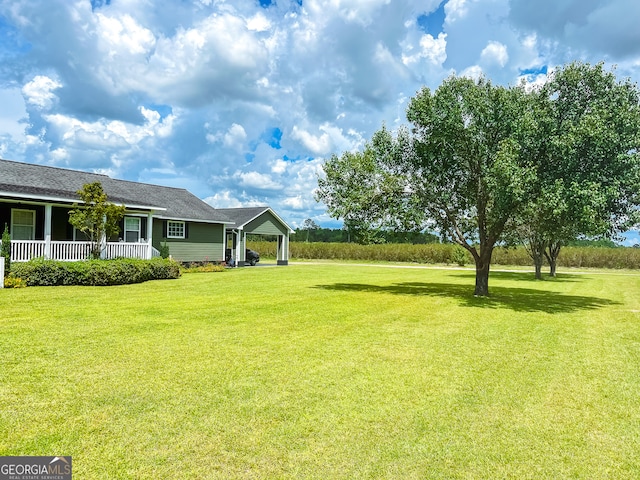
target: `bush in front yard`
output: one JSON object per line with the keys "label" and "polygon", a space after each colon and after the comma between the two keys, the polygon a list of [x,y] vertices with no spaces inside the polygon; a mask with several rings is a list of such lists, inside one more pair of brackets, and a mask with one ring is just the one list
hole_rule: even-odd
{"label": "bush in front yard", "polygon": [[86,286],[102,286],[138,283],[150,280],[179,278],[180,274],[179,263],[166,259],[139,260],[135,259],[95,260],[73,262],[66,262],[37,259],[23,263],[13,263],[12,268],[12,273],[26,282],[27,286],[85,285]]}

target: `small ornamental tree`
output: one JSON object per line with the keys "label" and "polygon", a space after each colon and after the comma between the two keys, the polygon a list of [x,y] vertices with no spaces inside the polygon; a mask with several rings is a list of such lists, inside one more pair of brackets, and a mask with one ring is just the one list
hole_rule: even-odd
{"label": "small ornamental tree", "polygon": [[4,272],[6,277],[10,273],[11,255],[11,240],[7,224],[5,222],[4,230],[2,236],[2,242],[0,248],[0,256],[4,257],[5,261],[5,268]]}
{"label": "small ornamental tree", "polygon": [[91,244],[90,258],[99,259],[105,247],[106,239],[119,233],[119,221],[124,217],[125,207],[116,205],[109,202],[100,182],[85,184],[82,189],[77,192],[83,204],[74,203],[73,208],[69,213],[69,222],[77,229],[86,235]]}

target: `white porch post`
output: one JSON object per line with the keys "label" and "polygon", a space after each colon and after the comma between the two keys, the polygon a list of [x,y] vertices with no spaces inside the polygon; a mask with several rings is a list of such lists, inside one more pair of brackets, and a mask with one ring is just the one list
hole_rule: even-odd
{"label": "white porch post", "polygon": [[148,246],[147,247],[147,251],[146,258],[151,260],[152,256],[152,240],[153,224],[152,226],[153,218],[153,212],[149,212],[147,218],[147,228],[146,237]]}
{"label": "white porch post", "polygon": [[277,263],[279,265],[288,265],[289,249],[289,234],[288,232],[284,235],[278,236],[278,242]]}
{"label": "white porch post", "polygon": [[52,204],[46,204],[45,207],[44,239],[45,243],[44,251],[44,255],[45,259],[51,259],[51,236],[52,214]]}
{"label": "white porch post", "polygon": [[243,230],[238,230],[235,234],[235,240],[234,238],[235,248],[235,252],[236,266],[244,266],[245,256],[242,252],[242,246],[244,245],[245,237],[246,236]]}
{"label": "white porch post", "polygon": [[[101,237],[98,241],[100,246],[100,258],[102,259],[106,259],[107,257],[107,253],[106,249],[107,245],[107,241],[106,232],[103,231]],[[106,224],[106,214],[103,218],[103,224]]]}

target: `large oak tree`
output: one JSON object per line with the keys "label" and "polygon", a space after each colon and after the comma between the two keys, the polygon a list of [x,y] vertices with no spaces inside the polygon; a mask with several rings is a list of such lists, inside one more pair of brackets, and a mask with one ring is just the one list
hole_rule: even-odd
{"label": "large oak tree", "polygon": [[640,94],[636,85],[627,80],[618,81],[613,72],[605,71],[602,64],[594,65],[574,62],[556,70],[542,88],[533,94],[537,96],[536,116],[539,128],[537,136],[532,138],[536,145],[536,194],[523,215],[520,228],[527,246],[536,266],[536,275],[540,277],[542,257],[546,258],[550,266],[550,275],[555,276],[557,260],[562,245],[580,236],[610,238],[634,225],[640,192],[640,158],[638,152],[640,145]]}
{"label": "large oak tree", "polygon": [[325,177],[319,179],[317,198],[326,204],[331,215],[366,229],[387,227],[405,229],[435,228],[443,237],[460,245],[470,252],[476,264],[475,295],[487,296],[490,264],[495,245],[519,236],[528,245],[539,277],[543,256],[548,259],[553,274],[562,243],[579,235],[610,237],[635,223],[640,190],[640,113],[638,88],[628,81],[618,82],[613,73],[604,71],[602,66],[574,63],[557,70],[542,88],[529,91],[522,85],[514,87],[493,86],[488,80],[450,77],[434,92],[425,87],[411,99],[407,113],[412,129],[400,128],[394,135],[383,126],[361,152],[346,152],[339,157],[334,155],[324,166]]}
{"label": "large oak tree", "polygon": [[424,87],[410,102],[406,118],[412,123],[412,131],[402,129],[394,136],[384,126],[362,152],[344,153],[341,157],[333,156],[324,166],[326,177],[319,180],[318,199],[326,203],[332,216],[373,225],[409,228],[435,228],[444,237],[464,247],[474,258],[476,269],[475,295],[486,297],[492,252],[508,224],[528,199],[533,168],[520,139],[536,126],[524,88],[495,86],[486,79],[474,80],[468,78],[450,77],[434,92]]}

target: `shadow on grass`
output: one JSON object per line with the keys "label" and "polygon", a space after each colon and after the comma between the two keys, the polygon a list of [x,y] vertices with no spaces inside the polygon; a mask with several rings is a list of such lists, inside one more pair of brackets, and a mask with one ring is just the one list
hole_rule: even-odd
{"label": "shadow on grass", "polygon": [[[547,273],[543,273],[543,279],[539,280],[535,278],[535,273],[527,271],[517,272],[491,271],[489,283],[493,279],[527,282],[538,284],[541,282],[547,281],[555,283],[563,283],[583,281],[585,277],[583,275],[560,273],[555,277],[550,277]],[[471,279],[472,283],[475,282],[475,271],[455,273],[448,274],[452,277],[465,278]]]}
{"label": "shadow on grass", "polygon": [[377,293],[414,296],[428,296],[452,298],[458,300],[462,306],[489,308],[506,308],[520,312],[569,313],[584,310],[592,310],[618,304],[613,300],[592,297],[571,295],[535,289],[493,286],[489,287],[490,297],[473,297],[473,284],[460,284],[404,282],[385,286],[381,285],[346,283],[338,283],[327,285],[319,285],[315,287],[327,290]]}

